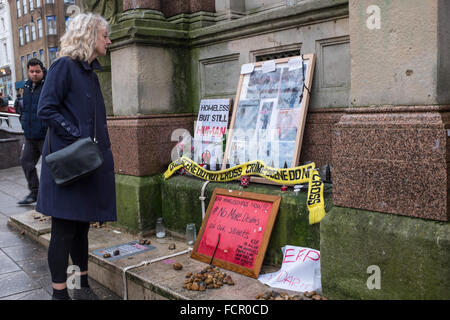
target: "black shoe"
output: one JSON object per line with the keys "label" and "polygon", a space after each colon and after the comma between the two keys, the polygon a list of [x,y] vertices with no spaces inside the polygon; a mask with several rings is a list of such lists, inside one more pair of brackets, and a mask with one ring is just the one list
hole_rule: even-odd
{"label": "black shoe", "polygon": [[28,195],[22,200],[17,203],[19,205],[29,205],[36,202],[37,200],[37,196],[35,194],[31,193]]}
{"label": "black shoe", "polygon": [[73,300],[69,297],[62,299],[58,298],[54,296],[53,295],[51,300]]}
{"label": "black shoe", "polygon": [[74,289],[73,292],[73,299],[76,300],[100,300],[98,296],[94,293],[90,287],[82,287],[79,289]]}

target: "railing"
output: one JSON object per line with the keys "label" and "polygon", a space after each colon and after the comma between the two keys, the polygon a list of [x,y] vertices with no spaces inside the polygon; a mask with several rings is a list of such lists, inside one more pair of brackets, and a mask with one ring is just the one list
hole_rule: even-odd
{"label": "railing", "polygon": [[17,114],[2,112],[0,112],[0,130],[3,130],[12,133],[23,133],[23,130],[21,124],[19,120],[19,115]]}

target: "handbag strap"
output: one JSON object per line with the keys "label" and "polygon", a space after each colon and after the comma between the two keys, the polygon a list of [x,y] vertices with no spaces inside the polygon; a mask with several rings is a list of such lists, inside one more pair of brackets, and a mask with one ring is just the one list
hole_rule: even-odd
{"label": "handbag strap", "polygon": [[[94,91],[95,98],[94,103],[94,135],[93,142],[96,143],[97,143],[96,118],[97,100],[97,96],[96,91],[95,89]],[[49,153],[52,153],[51,146],[49,130],[50,132],[50,125],[47,130],[48,143],[49,147]],[[93,82],[94,90],[95,88],[95,83],[93,74],[94,72],[93,70],[91,76]]]}

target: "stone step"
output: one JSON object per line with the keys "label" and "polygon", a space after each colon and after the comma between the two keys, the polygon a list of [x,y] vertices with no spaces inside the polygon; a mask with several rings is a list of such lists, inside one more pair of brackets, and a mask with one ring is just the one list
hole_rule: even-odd
{"label": "stone step", "polygon": [[[235,285],[225,285],[217,289],[208,289],[204,291],[191,291],[183,288],[187,272],[198,273],[207,266],[207,264],[191,258],[186,242],[174,234],[170,234],[161,240],[152,235],[145,238],[150,240],[154,249],[148,251],[114,260],[114,258],[104,258],[98,253],[98,249],[103,249],[139,240],[138,236],[131,234],[107,226],[102,228],[92,227],[89,233],[89,276],[124,299],[125,294],[123,276],[126,269],[126,290],[127,299],[134,300],[156,300],[165,299],[188,300],[254,300],[258,294],[264,293],[270,288],[255,279],[222,268],[221,271],[231,276]],[[37,212],[32,211],[10,217],[8,224],[22,231],[27,235],[47,247],[50,242],[50,218],[44,221],[35,218]],[[269,266],[262,266],[261,273],[272,272],[277,269]],[[132,266],[154,260],[160,260],[135,268],[127,269]],[[178,262],[183,266],[182,270],[175,270],[172,265]],[[298,295],[298,292],[291,292],[284,290],[278,290],[293,295]],[[175,244],[175,249],[169,249],[170,244]],[[178,253],[182,253],[172,257],[166,257]]]}

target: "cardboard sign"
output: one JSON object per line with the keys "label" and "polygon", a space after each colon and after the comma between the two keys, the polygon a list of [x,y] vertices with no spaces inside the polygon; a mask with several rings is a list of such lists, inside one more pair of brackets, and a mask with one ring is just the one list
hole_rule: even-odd
{"label": "cardboard sign", "polygon": [[211,199],[191,256],[192,258],[252,277],[257,278],[260,270],[273,226],[279,207],[281,197],[233,190],[215,188]]}
{"label": "cardboard sign", "polygon": [[229,111],[231,104],[231,99],[203,99],[200,104],[198,116],[194,133],[194,156],[193,160],[200,164],[204,163],[209,165],[210,170],[216,170],[216,167],[220,168],[223,157],[224,136],[226,133],[228,127]]}

